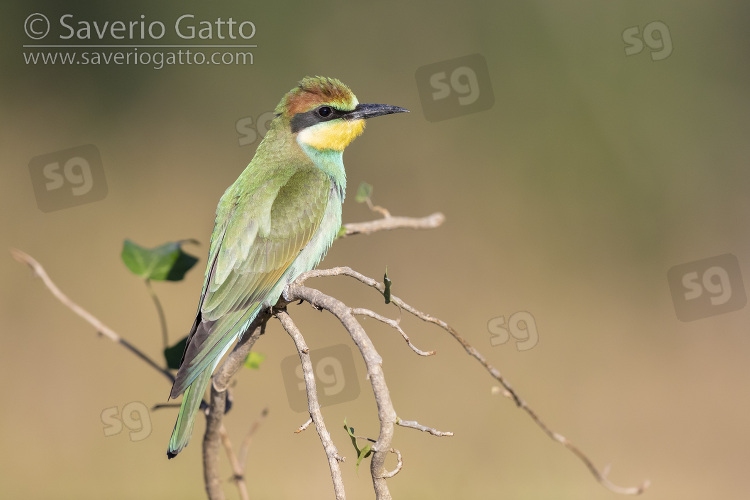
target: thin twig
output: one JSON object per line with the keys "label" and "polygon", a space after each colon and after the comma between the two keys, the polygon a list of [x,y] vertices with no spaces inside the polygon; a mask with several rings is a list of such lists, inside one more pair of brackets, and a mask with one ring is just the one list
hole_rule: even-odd
{"label": "thin twig", "polygon": [[175,380],[173,375],[167,370],[159,365],[139,349],[123,338],[97,318],[80,306],[71,300],[68,296],[64,294],[50,278],[45,270],[34,258],[22,251],[17,249],[11,249],[11,253],[14,259],[29,266],[33,271],[43,282],[52,294],[64,305],[95,328],[98,333],[123,346],[163,375],[173,384]]}
{"label": "thin twig", "polygon": [[397,425],[414,429],[429,433],[429,434],[440,437],[449,436],[453,436],[455,433],[448,431],[440,431],[430,427],[420,424],[416,421],[408,421],[398,418],[396,422]]}
{"label": "thin twig", "polygon": [[339,463],[342,459],[327,429],[320,409],[312,363],[309,354],[309,350],[299,330],[286,311],[282,310],[275,313],[285,330],[293,340],[300,357],[306,388],[309,413],[318,433],[328,460],[334,487],[335,496],[337,500],[342,500],[346,498],[341,469]]}
{"label": "thin twig", "polygon": [[383,316],[368,309],[362,308],[352,308],[352,314],[357,315],[361,315],[370,317],[390,326],[398,331],[409,346],[413,351],[421,356],[430,356],[436,354],[436,350],[427,351],[423,351],[414,346],[410,339],[402,329],[397,321]]}
{"label": "thin twig", "polygon": [[357,234],[371,234],[375,232],[380,231],[404,228],[409,229],[431,229],[439,226],[445,221],[445,217],[441,212],[437,212],[422,218],[395,216],[390,216],[380,219],[371,221],[354,223],[348,223],[344,224],[345,231],[343,236],[349,236]]}
{"label": "thin twig", "polygon": [[241,500],[249,500],[249,496],[246,483],[244,476],[244,469],[234,452],[233,447],[223,424],[219,427],[219,434],[227,456],[233,471],[233,481],[236,483]]}
{"label": "thin twig", "polygon": [[399,450],[391,447],[390,452],[397,454],[397,466],[393,471],[387,472],[383,474],[382,478],[387,479],[393,477],[401,471],[403,467],[403,461],[402,456]]}
{"label": "thin twig", "polygon": [[306,430],[313,421],[312,418],[309,418],[309,419],[295,430],[294,433],[300,433]]}
{"label": "thin twig", "polygon": [[[451,335],[456,341],[460,343],[468,354],[474,358],[503,386],[509,398],[513,400],[518,407],[524,410],[544,433],[564,446],[580,459],[589,470],[598,482],[611,491],[622,494],[635,495],[642,494],[651,482],[647,480],[640,485],[633,487],[621,487],[610,482],[607,476],[608,468],[600,471],[582,451],[565,437],[549,428],[515,391],[510,384],[495,367],[490,364],[483,355],[472,346],[449,325],[445,322],[424,312],[420,311],[406,303],[397,296],[391,295],[391,302],[424,321],[437,325]],[[300,286],[308,279],[315,277],[344,275],[351,277],[383,293],[385,289],[384,284],[346,267],[339,267],[325,270],[314,270],[301,274],[292,285]]]}
{"label": "thin twig", "polygon": [[264,408],[261,413],[261,414],[255,421],[246,435],[240,447],[238,458],[241,468],[240,470],[244,471],[246,466],[247,458],[250,446],[252,442],[254,434],[255,434],[260,426],[267,416],[269,411],[268,408]]}

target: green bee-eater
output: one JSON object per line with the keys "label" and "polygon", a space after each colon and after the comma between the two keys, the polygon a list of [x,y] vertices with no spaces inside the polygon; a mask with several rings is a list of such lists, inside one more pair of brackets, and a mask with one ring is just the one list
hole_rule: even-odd
{"label": "green bee-eater", "polygon": [[259,313],[275,304],[286,285],[317,265],[325,255],[341,227],[342,204],[345,196],[346,178],[342,157],[343,151],[364,130],[366,118],[408,111],[400,107],[377,104],[360,104],[347,86],[333,78],[307,77],[283,97],[275,110],[275,117],[249,165],[221,197],[217,208],[202,292],[197,313],[170,397],[174,398],[185,392],[168,448],[168,457],[172,458],[188,444],[198,409],[213,372],[223,356]]}

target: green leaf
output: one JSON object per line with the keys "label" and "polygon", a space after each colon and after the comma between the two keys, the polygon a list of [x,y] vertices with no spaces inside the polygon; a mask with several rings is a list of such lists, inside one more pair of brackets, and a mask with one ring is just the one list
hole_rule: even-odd
{"label": "green leaf", "polygon": [[179,254],[176,260],[169,271],[166,277],[166,281],[181,281],[189,270],[197,263],[199,259],[191,255],[184,252],[180,249]]}
{"label": "green leaf", "polygon": [[345,225],[342,224],[336,236],[336,239],[343,237],[346,233],[346,229]]}
{"label": "green leaf", "polygon": [[247,356],[244,362],[244,366],[251,369],[259,369],[261,364],[264,360],[266,356],[264,354],[253,351],[251,351]]}
{"label": "green leaf", "polygon": [[168,369],[179,369],[180,365],[187,341],[187,336],[186,336],[173,346],[164,349],[164,354]]}
{"label": "green leaf", "polygon": [[355,468],[358,474],[358,468],[362,459],[367,458],[372,452],[372,444],[367,444],[364,448],[360,449],[357,444],[357,438],[354,434],[354,428],[348,426],[346,416],[344,422],[344,427],[351,439],[353,445],[356,451],[358,458]]}
{"label": "green leaf", "polygon": [[384,281],[385,291],[384,289],[385,304],[389,304],[391,300],[391,289],[392,281],[388,278],[387,273],[387,267],[386,265],[386,270],[384,276]]}
{"label": "green leaf", "polygon": [[373,191],[373,187],[368,183],[362,182],[359,186],[354,200],[358,203],[362,203],[371,197]]}
{"label": "green leaf", "polygon": [[371,449],[371,444],[367,444],[365,447],[360,450],[356,464],[355,469],[358,474],[358,468],[360,464],[360,463],[363,459],[368,457],[372,452]]}
{"label": "green leaf", "polygon": [[134,274],[145,279],[157,281],[179,281],[183,279],[186,273],[198,262],[197,258],[182,251],[182,244],[188,242],[197,244],[196,240],[185,240],[167,243],[151,249],[142,247],[127,239],[124,242],[121,258],[130,271]]}
{"label": "green leaf", "polygon": [[347,420],[345,416],[344,423],[344,427],[346,430],[352,441],[352,443],[355,449],[359,454],[359,449],[356,442],[356,437],[354,434],[354,428],[347,425]]}

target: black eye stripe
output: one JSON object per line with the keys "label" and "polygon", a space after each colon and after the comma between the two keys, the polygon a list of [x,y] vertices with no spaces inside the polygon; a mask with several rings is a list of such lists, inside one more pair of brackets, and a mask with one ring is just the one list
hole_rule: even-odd
{"label": "black eye stripe", "polygon": [[[347,112],[339,110],[334,107],[324,105],[306,112],[304,113],[297,113],[291,120],[291,130],[293,134],[306,128],[322,122],[330,121],[336,119],[344,117]],[[326,115],[324,110],[322,114],[321,111],[326,109],[331,111]]]}

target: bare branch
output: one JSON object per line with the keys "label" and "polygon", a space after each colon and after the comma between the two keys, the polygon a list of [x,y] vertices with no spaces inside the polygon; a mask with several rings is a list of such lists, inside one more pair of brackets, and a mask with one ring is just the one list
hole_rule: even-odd
{"label": "bare branch", "polygon": [[342,474],[338,461],[343,461],[325,425],[318,399],[312,363],[309,354],[309,350],[299,330],[286,311],[282,310],[275,313],[284,328],[293,340],[299,354],[303,370],[308,402],[308,409],[326,453],[333,482],[335,495],[337,500],[342,500],[346,498]]}
{"label": "bare branch", "polygon": [[401,471],[403,467],[403,463],[402,456],[399,450],[395,449],[396,448],[391,448],[389,452],[397,454],[397,466],[393,471],[389,472],[385,472],[382,477],[382,478],[386,479],[391,478],[397,474]]}
{"label": "bare branch", "polygon": [[349,236],[357,234],[370,234],[380,231],[404,228],[409,229],[431,229],[439,226],[445,221],[445,217],[441,212],[436,212],[426,217],[420,218],[396,216],[387,216],[381,219],[366,222],[350,223],[344,224],[345,232],[342,236]]}
{"label": "bare branch", "polygon": [[203,441],[203,458],[204,484],[209,500],[224,500],[225,496],[221,485],[219,463],[220,433],[223,418],[226,406],[226,391],[219,391],[211,384],[211,393],[206,425]]}
{"label": "bare branch", "polygon": [[[510,384],[495,367],[490,364],[483,355],[472,346],[449,325],[440,319],[418,310],[406,303],[398,297],[391,295],[392,303],[426,322],[435,324],[450,334],[456,341],[460,343],[467,353],[478,361],[502,386],[507,396],[514,401],[517,406],[525,411],[543,432],[552,439],[562,444],[582,461],[598,482],[608,489],[621,494],[636,495],[643,493],[650,483],[647,479],[641,485],[633,487],[620,487],[610,482],[607,477],[607,470],[600,471],[586,455],[565,437],[549,428],[515,391]],[[351,277],[377,290],[382,294],[385,290],[384,284],[346,267],[339,267],[325,270],[314,270],[301,274],[292,285],[301,287],[305,280],[316,277],[342,275]]]}
{"label": "bare branch", "polygon": [[259,427],[262,421],[267,416],[268,410],[266,407],[261,413],[260,417],[255,421],[249,430],[241,446],[238,454],[234,453],[233,446],[228,436],[225,426],[222,424],[219,429],[219,435],[229,461],[233,471],[232,481],[236,484],[238,491],[241,500],[249,500],[249,494],[244,472],[246,467],[247,456],[253,436]]}
{"label": "bare branch", "polygon": [[294,431],[294,433],[300,433],[306,430],[313,421],[312,418],[309,418],[309,419]]}
{"label": "bare branch", "polygon": [[42,266],[32,257],[24,252],[17,249],[11,249],[11,253],[14,259],[29,266],[42,281],[52,294],[63,304],[95,328],[98,333],[105,336],[114,342],[120,344],[167,378],[173,384],[176,378],[167,370],[160,366],[148,356],[129,342],[123,338],[86,310],[74,302],[58,288],[48,275]]}
{"label": "bare branch", "polygon": [[268,414],[268,408],[264,408],[261,413],[261,414],[251,427],[245,437],[239,451],[238,457],[240,464],[240,470],[243,471],[245,470],[248,452],[254,435],[261,424]]}
{"label": "bare branch", "polygon": [[422,356],[430,356],[436,354],[436,350],[427,351],[423,351],[414,346],[409,338],[400,326],[397,321],[383,316],[368,309],[360,308],[352,308],[352,314],[357,315],[367,316],[382,322],[395,329],[399,332],[411,349],[416,353]]}
{"label": "bare branch", "polygon": [[406,421],[398,418],[395,424],[405,427],[416,429],[421,431],[426,432],[432,435],[440,437],[447,436],[453,436],[455,433],[448,431],[439,431],[433,428],[425,426],[420,424],[416,421]]}
{"label": "bare branch", "polygon": [[367,375],[372,387],[378,410],[378,417],[380,424],[380,432],[377,440],[372,448],[371,474],[377,500],[390,500],[391,496],[384,476],[385,472],[385,459],[392,442],[394,430],[394,426],[397,416],[392,404],[382,368],[382,360],[365,331],[352,313],[352,309],[342,302],[317,290],[303,286],[297,280],[286,287],[284,295],[288,300],[305,300],[313,306],[331,312],[342,324],[348,332],[359,349],[367,369]]}
{"label": "bare branch", "polygon": [[[610,466],[606,465],[601,472],[597,469],[591,460],[578,448],[566,438],[562,435],[549,429],[524,401],[522,407],[550,438],[560,443],[567,448],[579,458],[586,466],[599,483],[613,492],[625,495],[641,495],[650,485],[650,480],[645,480],[641,485],[634,487],[621,487],[611,482],[608,477]],[[515,400],[512,394],[506,390],[496,390],[497,388],[493,388],[492,393],[502,395],[510,399]]]}
{"label": "bare branch", "polygon": [[223,424],[219,427],[219,435],[226,452],[227,457],[233,470],[233,481],[236,483],[241,500],[249,500],[249,496],[246,483],[244,476],[244,468],[233,451],[233,447]]}

